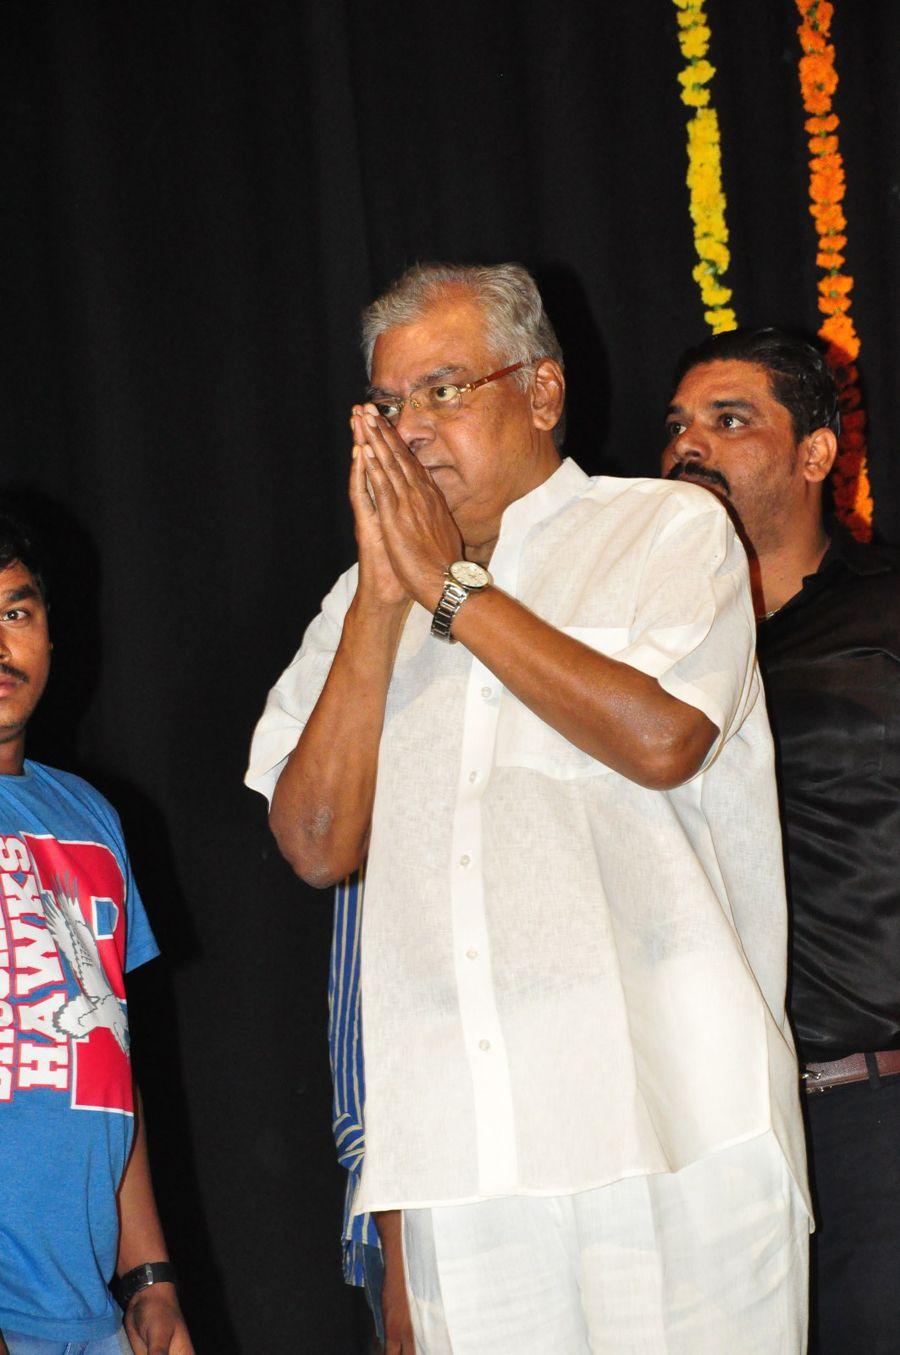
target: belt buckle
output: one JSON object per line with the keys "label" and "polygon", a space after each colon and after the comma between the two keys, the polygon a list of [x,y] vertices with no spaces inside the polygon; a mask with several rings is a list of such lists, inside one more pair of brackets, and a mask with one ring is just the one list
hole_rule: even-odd
{"label": "belt buckle", "polygon": [[827,1075],[817,1072],[811,1072],[807,1070],[800,1073],[800,1081],[805,1084],[804,1089],[808,1094],[823,1094],[833,1090],[835,1084],[829,1081],[824,1081]]}

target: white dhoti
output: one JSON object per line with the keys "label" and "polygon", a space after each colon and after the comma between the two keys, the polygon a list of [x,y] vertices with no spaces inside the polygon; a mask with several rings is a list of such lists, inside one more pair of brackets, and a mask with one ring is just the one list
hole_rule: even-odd
{"label": "white dhoti", "polygon": [[517,1196],[465,1205],[404,1211],[404,1247],[412,1318],[419,1355],[803,1355],[807,1338],[808,1215],[773,1135],[766,1134],[702,1160],[677,1173],[633,1177],[599,1189],[553,1197]]}

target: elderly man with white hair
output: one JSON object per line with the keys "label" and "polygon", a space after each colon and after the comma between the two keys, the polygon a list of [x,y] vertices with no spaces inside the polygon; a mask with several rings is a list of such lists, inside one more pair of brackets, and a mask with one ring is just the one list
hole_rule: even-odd
{"label": "elderly man with white hair", "polygon": [[350,487],[360,559],[334,586],[270,697],[254,737],[247,783],[269,796],[271,830],[296,873],[317,887],[333,883],[368,857],[362,936],[366,1154],[357,1206],[401,1226],[411,1330],[387,1308],[388,1350],[433,1355],[639,1355],[799,1355],[804,1348],[808,1216],[795,1058],[785,1018],[785,903],[772,748],[754,656],[754,621],[745,556],[721,504],[696,485],[589,477],[556,447],[564,399],[563,357],[531,276],[519,266],[430,265],[409,269],[363,316],[370,384],[366,402],[353,408]]}

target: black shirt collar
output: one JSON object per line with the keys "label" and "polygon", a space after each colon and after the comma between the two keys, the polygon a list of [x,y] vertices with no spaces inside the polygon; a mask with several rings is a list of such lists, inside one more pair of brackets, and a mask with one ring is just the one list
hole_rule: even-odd
{"label": "black shirt collar", "polygon": [[879,544],[864,544],[856,540],[847,529],[836,523],[829,523],[828,528],[830,543],[816,573],[822,574],[837,565],[857,575],[869,575],[893,571],[900,567],[900,555],[895,549]]}
{"label": "black shirt collar", "polygon": [[799,591],[770,616],[758,619],[758,631],[766,630],[778,618],[790,613],[824,588],[836,582],[842,575],[851,574],[861,577],[900,570],[900,552],[891,547],[880,544],[866,544],[858,542],[846,528],[834,521],[827,524],[830,543],[816,571],[804,577]]}

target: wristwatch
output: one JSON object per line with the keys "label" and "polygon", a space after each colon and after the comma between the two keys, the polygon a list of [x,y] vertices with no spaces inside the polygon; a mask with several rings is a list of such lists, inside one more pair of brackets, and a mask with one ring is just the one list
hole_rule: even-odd
{"label": "wristwatch", "polygon": [[113,1282],[113,1293],[124,1312],[133,1296],[156,1283],[176,1283],[175,1267],[169,1261],[163,1262],[144,1263],[133,1268]]}
{"label": "wristwatch", "polygon": [[445,572],[445,581],[443,591],[433,616],[431,630],[432,636],[449,643],[456,643],[450,629],[459,610],[471,592],[477,592],[492,583],[491,576],[487,570],[475,562],[461,560],[450,564]]}

